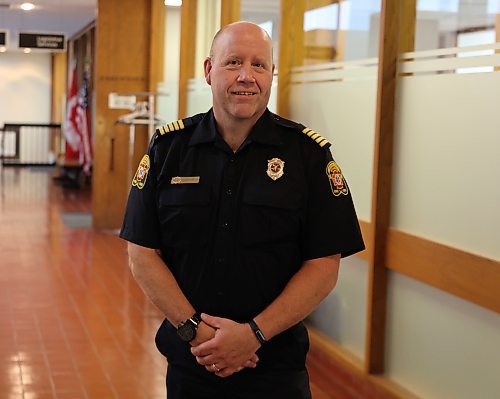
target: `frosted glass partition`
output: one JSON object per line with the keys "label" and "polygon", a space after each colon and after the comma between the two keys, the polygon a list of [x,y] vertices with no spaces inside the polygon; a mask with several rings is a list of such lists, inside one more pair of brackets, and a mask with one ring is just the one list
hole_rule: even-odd
{"label": "frosted glass partition", "polygon": [[[290,117],[318,132],[332,143],[332,154],[341,166],[350,186],[359,218],[370,221],[376,95],[377,59],[361,60],[293,68],[290,98]],[[360,359],[364,359],[364,341],[366,326],[367,262],[356,257],[342,259],[338,286],[308,320],[317,328]]]}
{"label": "frosted glass partition", "polygon": [[159,83],[157,88],[156,107],[156,116],[161,119],[165,123],[169,123],[178,119],[178,81],[171,81]]}
{"label": "frosted glass partition", "polygon": [[[446,49],[407,54],[402,57],[409,60],[401,63],[400,72],[414,74],[399,79],[398,87],[394,174],[392,226],[402,230],[494,259],[500,259],[500,185],[500,76],[500,72],[476,73],[450,73],[459,69],[470,68],[475,72],[477,67],[500,67],[500,54],[494,54],[494,49],[500,49],[500,43],[496,45]],[[492,54],[467,57],[458,57],[461,52],[469,52],[490,49]]]}
{"label": "frosted glass partition", "polygon": [[500,362],[500,315],[399,274],[391,272],[389,281],[388,300],[386,352],[386,372],[389,377],[422,398],[429,399],[451,398],[456,399],[469,399],[473,398],[490,399],[500,398],[499,366]]}
{"label": "frosted glass partition", "polygon": [[[192,115],[208,111],[212,105],[212,96],[210,87],[206,82],[204,78],[199,78],[197,79],[190,79],[188,87],[187,114]],[[272,112],[276,112],[277,104],[277,78],[275,74],[272,86],[268,107]]]}
{"label": "frosted glass partition", "polygon": [[332,144],[332,154],[343,170],[351,189],[359,218],[370,222],[375,118],[377,70],[377,59],[368,59],[340,63],[335,63],[293,68],[292,73],[292,80],[290,100],[290,110],[291,118],[304,124],[329,140]]}
{"label": "frosted glass partition", "polygon": [[366,325],[366,311],[368,270],[367,266],[367,262],[357,257],[349,257],[341,261],[341,265],[338,283],[336,287],[317,309],[308,319],[309,323],[327,335],[353,354],[360,359],[364,359],[364,352]]}
{"label": "frosted glass partition", "polygon": [[212,106],[212,96],[211,92],[210,87],[206,82],[204,78],[198,78],[194,79],[191,79],[188,84],[187,103],[187,115],[190,116],[200,113],[207,112]]}
{"label": "frosted glass partition", "polygon": [[[500,72],[493,70],[500,66],[500,54],[495,54],[500,44],[463,48],[450,48],[402,55],[399,71],[402,75],[398,82],[392,210],[392,226],[400,230],[494,259],[500,259],[500,156]],[[451,398],[500,398],[499,366],[500,362],[500,315],[416,281],[392,272],[389,284],[387,339],[387,375],[421,397],[430,399]],[[470,53],[471,57],[463,57],[462,53]]]}

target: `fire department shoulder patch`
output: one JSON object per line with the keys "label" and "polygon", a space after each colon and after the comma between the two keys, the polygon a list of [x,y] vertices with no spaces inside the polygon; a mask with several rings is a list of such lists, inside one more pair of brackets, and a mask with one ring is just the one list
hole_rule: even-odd
{"label": "fire department shoulder patch", "polygon": [[340,169],[338,165],[334,161],[330,161],[327,165],[326,169],[326,173],[328,177],[331,189],[334,196],[347,195],[349,191],[348,192],[348,187]]}
{"label": "fire department shoulder patch", "polygon": [[139,166],[135,174],[132,182],[132,186],[134,186],[138,188],[138,189],[142,189],[145,185],[148,174],[150,167],[150,159],[148,155],[144,155],[139,164]]}

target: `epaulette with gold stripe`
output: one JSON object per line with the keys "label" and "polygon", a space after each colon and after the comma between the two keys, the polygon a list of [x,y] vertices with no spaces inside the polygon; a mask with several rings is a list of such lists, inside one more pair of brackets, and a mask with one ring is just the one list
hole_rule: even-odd
{"label": "epaulette with gold stripe", "polygon": [[205,114],[201,113],[196,115],[172,122],[166,124],[161,127],[156,129],[154,140],[156,143],[156,140],[170,133],[183,130],[191,126],[196,124],[203,119]]}
{"label": "epaulette with gold stripe", "polygon": [[323,147],[327,145],[330,145],[329,141],[327,140],[312,129],[305,127],[302,131],[302,132],[316,142],[321,147]]}
{"label": "epaulette with gold stripe", "polygon": [[165,125],[159,128],[159,134],[162,135],[166,134],[170,132],[181,130],[185,128],[185,126],[183,120],[179,120],[172,122]]}

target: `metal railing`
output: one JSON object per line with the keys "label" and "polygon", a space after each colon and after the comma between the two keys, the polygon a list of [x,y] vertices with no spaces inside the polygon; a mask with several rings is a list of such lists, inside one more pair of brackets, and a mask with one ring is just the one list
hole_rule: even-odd
{"label": "metal railing", "polygon": [[6,123],[0,131],[0,158],[3,166],[48,166],[55,165],[57,156],[61,149],[63,142],[60,124],[22,124]]}

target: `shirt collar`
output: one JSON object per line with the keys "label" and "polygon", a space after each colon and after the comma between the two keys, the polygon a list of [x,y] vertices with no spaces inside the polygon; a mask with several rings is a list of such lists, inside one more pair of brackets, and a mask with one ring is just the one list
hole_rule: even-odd
{"label": "shirt collar", "polygon": [[193,145],[211,142],[214,142],[216,139],[217,134],[218,134],[212,109],[210,109],[205,115],[198,125],[197,125],[189,142],[189,145]]}
{"label": "shirt collar", "polygon": [[265,112],[263,114],[256,123],[252,129],[248,138],[249,141],[267,145],[281,145],[282,141],[279,135],[273,118],[273,114],[266,108]]}
{"label": "shirt collar", "polygon": [[[254,142],[267,145],[281,145],[282,143],[275,127],[275,123],[273,118],[273,114],[266,108],[266,110],[253,127],[248,137],[245,141],[249,143]],[[193,145],[212,142],[215,142],[218,133],[213,112],[211,108],[196,127],[190,140],[189,145]]]}

